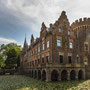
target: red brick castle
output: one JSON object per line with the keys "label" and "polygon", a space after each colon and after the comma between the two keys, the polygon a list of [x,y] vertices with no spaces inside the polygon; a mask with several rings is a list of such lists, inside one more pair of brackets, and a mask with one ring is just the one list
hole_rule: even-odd
{"label": "red brick castle", "polygon": [[33,35],[31,35],[31,41],[29,47],[26,40],[26,37],[25,39],[24,46],[20,56],[21,60],[20,61],[20,70],[22,74],[27,74],[32,77],[43,80],[48,81],[67,80],[83,79],[87,79],[90,78],[90,18],[86,18],[77,20],[70,25],[65,11],[62,11],[61,15],[58,19],[54,24],[50,24],[50,27],[46,27],[43,21],[40,33],[40,37],[35,39]]}

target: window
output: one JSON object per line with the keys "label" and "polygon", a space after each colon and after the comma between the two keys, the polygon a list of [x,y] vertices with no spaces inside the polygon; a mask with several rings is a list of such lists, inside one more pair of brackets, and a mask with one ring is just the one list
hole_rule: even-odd
{"label": "window", "polygon": [[40,59],[38,59],[38,64],[40,64]]}
{"label": "window", "polygon": [[84,57],[84,64],[87,65],[88,65],[88,58],[86,57]]}
{"label": "window", "polygon": [[77,64],[80,63],[80,58],[78,54],[77,54],[76,58],[77,60]]}
{"label": "window", "polygon": [[77,57],[77,63],[79,63],[79,57]]}
{"label": "window", "polygon": [[47,62],[49,62],[49,56],[46,57]]}
{"label": "window", "polygon": [[34,54],[34,49],[33,51],[33,56]]}
{"label": "window", "polygon": [[31,68],[31,61],[29,64]]}
{"label": "window", "polygon": [[37,54],[37,47],[35,50],[35,54]]}
{"label": "window", "polygon": [[47,42],[47,48],[49,48],[49,39]]}
{"label": "window", "polygon": [[72,42],[69,43],[69,48],[73,48]]}
{"label": "window", "polygon": [[88,44],[86,44],[84,45],[85,51],[88,51]]}
{"label": "window", "polygon": [[42,63],[44,63],[44,58],[42,58]]}
{"label": "window", "polygon": [[72,63],[71,58],[71,56],[68,56],[68,63],[71,64]]}
{"label": "window", "polygon": [[37,60],[35,60],[35,65],[37,65]]}
{"label": "window", "polygon": [[64,56],[60,55],[60,63],[63,63],[63,57]]}
{"label": "window", "polygon": [[31,55],[32,57],[32,53],[31,51]]}
{"label": "window", "polygon": [[70,35],[70,31],[68,31],[68,35]]}
{"label": "window", "polygon": [[57,40],[57,46],[59,46],[60,48],[61,44],[61,40]]}
{"label": "window", "polygon": [[38,54],[40,51],[40,47],[38,47]]}
{"label": "window", "polygon": [[62,32],[62,30],[63,29],[59,28],[59,32]]}
{"label": "window", "polygon": [[42,44],[42,50],[44,50],[44,44]]}
{"label": "window", "polygon": [[34,66],[34,61],[32,61],[32,65]]}

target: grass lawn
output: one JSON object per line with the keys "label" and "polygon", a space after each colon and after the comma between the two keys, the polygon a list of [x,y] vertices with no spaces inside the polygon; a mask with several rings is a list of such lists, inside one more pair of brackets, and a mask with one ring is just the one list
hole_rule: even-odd
{"label": "grass lawn", "polygon": [[67,81],[53,82],[47,82],[49,83],[38,80],[28,77],[19,75],[7,75],[5,76],[0,76],[0,90],[90,90],[90,80],[82,81],[84,80],[78,81]]}

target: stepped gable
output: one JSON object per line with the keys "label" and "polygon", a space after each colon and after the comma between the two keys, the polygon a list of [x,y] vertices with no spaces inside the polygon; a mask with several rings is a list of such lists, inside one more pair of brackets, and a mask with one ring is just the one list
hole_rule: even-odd
{"label": "stepped gable", "polygon": [[65,11],[62,11],[61,15],[58,19],[58,20],[60,23],[65,22],[66,22],[69,26],[70,24]]}
{"label": "stepped gable", "polygon": [[59,18],[58,17],[58,21],[57,19],[54,24],[51,23],[49,24],[50,30],[54,30],[55,28],[56,27],[57,27],[61,24],[68,24],[66,25],[70,26],[70,24],[65,11],[62,11],[62,12]]}
{"label": "stepped gable", "polygon": [[90,25],[90,18],[79,18],[81,19],[77,20],[71,24],[72,29],[74,29],[80,26],[81,26],[81,27],[86,25]]}

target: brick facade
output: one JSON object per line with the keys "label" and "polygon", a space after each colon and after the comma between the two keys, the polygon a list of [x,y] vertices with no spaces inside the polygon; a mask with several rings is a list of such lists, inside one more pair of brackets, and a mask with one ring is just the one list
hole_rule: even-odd
{"label": "brick facade", "polygon": [[89,70],[90,64],[90,60],[89,62],[90,56],[90,19],[88,18],[80,19],[79,21],[77,20],[70,25],[70,24],[66,15],[66,11],[62,11],[61,15],[58,19],[54,24],[50,24],[50,28],[46,27],[44,23],[42,23],[42,25],[40,33],[40,37],[35,39],[33,35],[31,35],[31,40],[30,45],[29,47],[27,43],[25,38],[25,40],[23,49],[20,56],[21,59],[20,64],[20,69],[23,74],[27,74],[32,77],[43,80],[47,81],[64,80],[84,79],[86,79],[90,78],[90,68]]}

